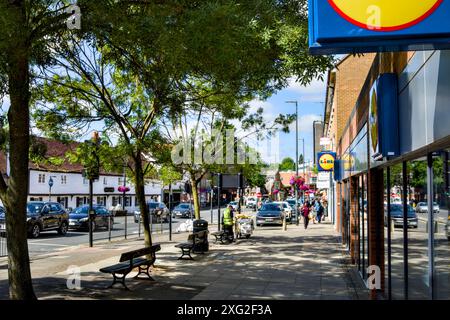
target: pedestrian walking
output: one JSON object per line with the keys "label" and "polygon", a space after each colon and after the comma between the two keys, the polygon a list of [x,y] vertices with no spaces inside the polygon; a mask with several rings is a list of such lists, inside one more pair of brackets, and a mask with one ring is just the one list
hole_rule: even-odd
{"label": "pedestrian walking", "polygon": [[310,215],[310,205],[308,201],[306,201],[303,206],[301,210],[302,210],[302,214],[304,218],[304,225],[305,231],[307,228],[309,223]]}
{"label": "pedestrian walking", "polygon": [[324,208],[322,204],[318,200],[318,205],[316,211],[317,209],[317,219],[318,223],[321,223],[323,214],[324,214]]}

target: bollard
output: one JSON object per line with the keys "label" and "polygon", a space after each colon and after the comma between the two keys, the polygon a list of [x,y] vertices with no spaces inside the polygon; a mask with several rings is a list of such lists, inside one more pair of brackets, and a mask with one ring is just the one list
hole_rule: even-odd
{"label": "bollard", "polygon": [[111,219],[112,217],[110,213],[108,221],[108,228],[109,236],[108,238],[110,242],[111,240]]}

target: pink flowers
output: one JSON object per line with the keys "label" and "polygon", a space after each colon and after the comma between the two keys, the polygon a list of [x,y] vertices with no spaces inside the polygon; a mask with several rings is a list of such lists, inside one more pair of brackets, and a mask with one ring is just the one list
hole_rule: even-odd
{"label": "pink flowers", "polygon": [[296,186],[296,187],[301,189],[305,184],[305,182],[303,178],[302,177],[292,176],[290,180],[290,185],[294,187]]}
{"label": "pink flowers", "polygon": [[279,190],[278,189],[274,189],[272,193],[274,194],[278,194],[279,192]]}
{"label": "pink flowers", "polygon": [[118,189],[119,192],[126,192],[130,191],[130,188],[126,186],[119,186]]}

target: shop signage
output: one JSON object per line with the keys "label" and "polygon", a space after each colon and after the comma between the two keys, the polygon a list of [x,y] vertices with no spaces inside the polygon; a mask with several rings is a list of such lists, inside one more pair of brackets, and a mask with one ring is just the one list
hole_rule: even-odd
{"label": "shop signage", "polygon": [[438,0],[422,0],[418,1],[404,0],[309,0],[309,9],[310,51],[314,54],[330,54],[364,52],[443,49],[450,48],[450,23],[448,23],[448,14],[450,10],[450,1]]}
{"label": "shop signage", "polygon": [[397,74],[382,74],[375,82],[372,87],[370,92],[369,107],[369,120],[368,118],[370,141],[371,155],[374,160],[380,160],[386,157],[394,157],[399,155],[399,126],[398,121],[399,117],[398,94],[397,88],[398,86]]}
{"label": "shop signage", "polygon": [[331,145],[331,139],[327,137],[324,137],[320,138],[320,145],[323,146],[327,146]]}
{"label": "shop signage", "polygon": [[330,173],[328,172],[319,172],[317,178],[317,189],[329,189],[330,187]]}
{"label": "shop signage", "polygon": [[321,152],[317,154],[318,164],[318,170],[321,171],[333,171],[334,167],[335,157],[336,159],[336,154],[333,152]]}
{"label": "shop signage", "polygon": [[104,190],[105,193],[112,192],[114,192],[115,188],[114,190],[114,187],[105,187]]}
{"label": "shop signage", "polygon": [[343,170],[343,166],[342,164],[343,162],[340,158],[339,160],[335,160],[334,173],[334,180],[339,182],[343,180],[343,175],[344,177]]}

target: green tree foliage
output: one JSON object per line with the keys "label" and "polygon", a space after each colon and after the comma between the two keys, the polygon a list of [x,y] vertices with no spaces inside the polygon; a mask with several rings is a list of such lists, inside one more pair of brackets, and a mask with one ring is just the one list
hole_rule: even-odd
{"label": "green tree foliage", "polygon": [[286,158],[284,158],[279,166],[279,170],[282,171],[293,171],[296,169],[295,162],[292,158],[288,157]]}

